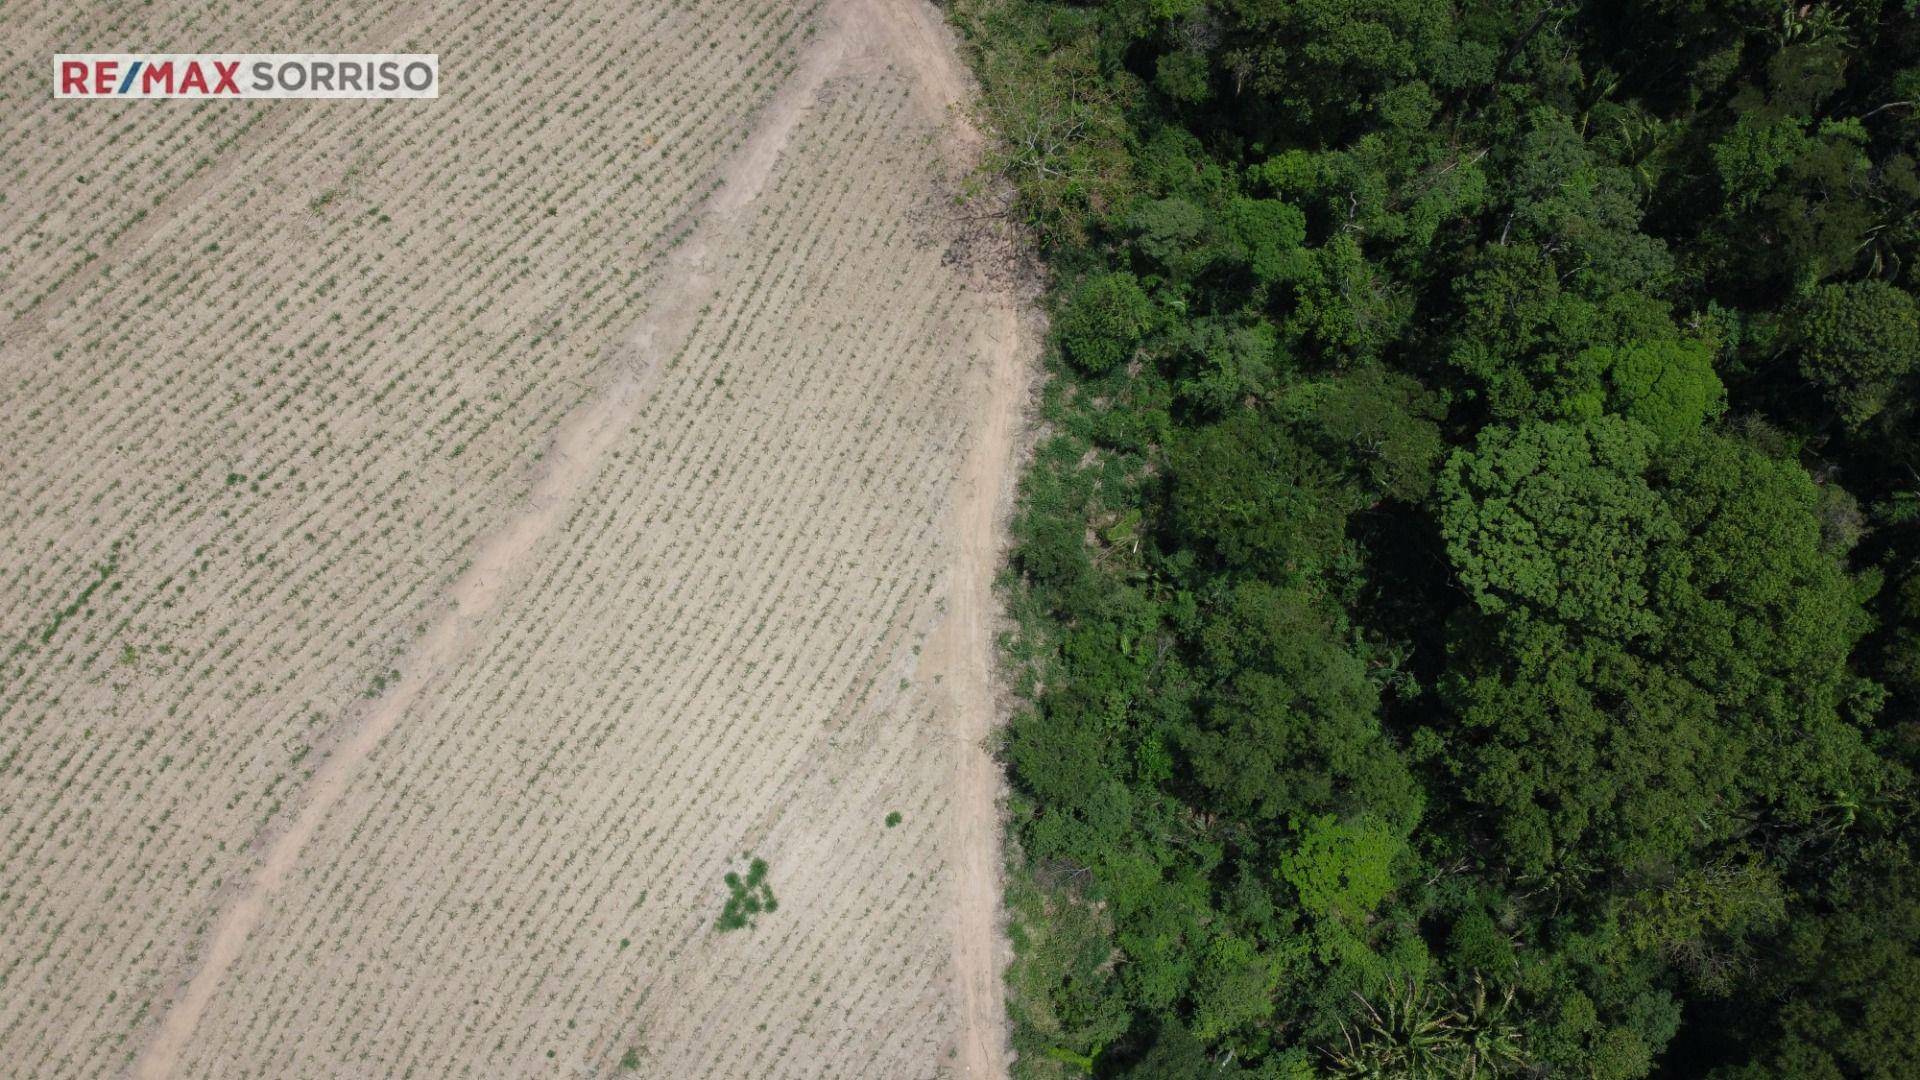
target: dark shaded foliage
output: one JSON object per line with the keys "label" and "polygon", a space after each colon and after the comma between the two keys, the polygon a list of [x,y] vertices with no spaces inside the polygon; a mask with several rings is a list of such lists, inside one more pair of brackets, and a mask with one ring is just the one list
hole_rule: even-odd
{"label": "dark shaded foliage", "polygon": [[1026,1076],[1250,1077],[1483,1075],[1907,1077],[1920,1070],[1920,874],[1912,783],[1920,730],[1920,15],[1906,2],[1373,0],[958,0],[953,13],[980,62],[989,117],[1012,137],[999,163],[1056,276],[1049,431],[1022,488],[1010,596],[1029,703],[1004,736],[1022,870],[1014,885],[1016,1043]]}

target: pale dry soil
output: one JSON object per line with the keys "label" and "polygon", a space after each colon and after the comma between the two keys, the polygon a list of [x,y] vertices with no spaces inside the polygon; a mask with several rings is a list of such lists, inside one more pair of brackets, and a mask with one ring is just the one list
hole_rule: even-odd
{"label": "pale dry soil", "polygon": [[[24,1076],[1001,1076],[1008,1066],[1001,935],[992,589],[1034,336],[1008,287],[969,272],[943,220],[979,142],[959,111],[971,89],[936,10],[916,0],[828,0],[822,5],[564,2],[478,17],[454,3],[363,10],[270,1],[246,8],[4,11],[8,145],[44,148],[5,167],[0,215],[1,542],[9,556],[0,616],[0,1072]],[[442,51],[445,98],[432,105],[57,103],[40,100],[48,52],[137,41],[167,47]],[[779,908],[722,934],[723,875],[764,858]],[[579,75],[530,94],[526,77],[562,55]]]}

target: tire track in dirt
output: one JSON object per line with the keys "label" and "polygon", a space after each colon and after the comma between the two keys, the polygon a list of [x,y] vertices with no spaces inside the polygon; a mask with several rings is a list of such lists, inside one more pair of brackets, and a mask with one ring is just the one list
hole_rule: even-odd
{"label": "tire track in dirt", "polygon": [[[1007,1076],[1011,1058],[1003,974],[1010,956],[1002,926],[1001,771],[987,744],[998,723],[994,580],[1003,550],[1003,527],[1012,492],[1013,456],[1023,407],[1027,355],[1019,300],[1008,288],[988,286],[983,297],[991,306],[992,323],[973,346],[986,361],[979,414],[956,490],[952,524],[955,553],[949,612],[929,648],[930,659],[946,675],[955,759],[951,830],[956,894],[951,928],[960,1020],[958,1065],[964,1077],[996,1079]],[[986,141],[966,111],[976,88],[936,7],[922,0],[866,0],[895,60],[919,77],[928,107],[943,121],[954,166],[972,168]]]}
{"label": "tire track in dirt", "polygon": [[373,704],[313,776],[285,828],[264,840],[259,866],[232,893],[212,925],[197,968],[160,1019],[159,1028],[134,1065],[131,1073],[142,1080],[174,1076],[202,1016],[306,845],[368,757],[412,706],[477,640],[476,624],[497,606],[504,589],[545,536],[554,530],[605,454],[616,445],[665,368],[664,361],[687,339],[699,311],[717,289],[716,277],[702,268],[707,236],[757,197],[802,113],[846,51],[845,19],[827,18],[827,28],[803,50],[793,73],[760,111],[740,149],[719,173],[720,186],[693,215],[692,233],[666,258],[659,291],[648,314],[630,331],[618,351],[624,363],[611,384],[564,419],[544,457],[545,471],[535,480],[524,508],[479,544],[469,564],[449,588],[445,610],[407,651],[399,681]]}
{"label": "tire track in dirt", "polygon": [[951,826],[957,904],[953,916],[953,953],[961,1019],[959,1063],[965,1077],[1005,1078],[1011,1058],[1003,976],[1009,955],[1001,923],[1002,878],[1000,801],[1004,782],[987,743],[997,724],[993,582],[1002,551],[1001,538],[1024,382],[1020,324],[1016,309],[1009,302],[982,335],[982,353],[988,360],[979,426],[963,465],[954,510],[956,553],[949,610],[937,650],[930,647],[949,687],[955,766]]}

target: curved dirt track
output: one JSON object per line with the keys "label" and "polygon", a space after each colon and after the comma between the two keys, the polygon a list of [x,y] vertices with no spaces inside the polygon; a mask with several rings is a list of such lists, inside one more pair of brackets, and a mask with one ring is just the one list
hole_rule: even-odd
{"label": "curved dirt track", "polygon": [[[188,939],[185,966],[154,968],[124,1067],[138,1078],[209,1075],[392,1075],[409,1069],[506,1076],[546,1071],[561,1041],[571,1068],[592,1075],[728,1076],[750,1063],[767,1075],[1005,1076],[1009,1059],[1001,976],[999,774],[985,747],[995,721],[993,591],[1030,357],[1018,299],[947,260],[941,201],[980,143],[961,118],[970,83],[936,10],[918,0],[834,0],[793,36],[792,54],[693,202],[652,229],[634,321],[596,353],[592,389],[550,420],[522,490],[494,508],[427,600],[368,701],[344,705],[308,769],[258,832],[219,843],[244,859],[172,918],[135,933]],[[783,904],[750,933],[714,934],[715,885],[747,853],[767,855]],[[70,1048],[47,1075],[99,1075],[107,1060]],[[130,243],[182,227],[156,217]],[[62,328],[33,313],[34,338]],[[647,783],[605,780],[652,768]],[[61,290],[112,288],[108,276]],[[288,1045],[262,1044],[283,1024]],[[896,806],[907,821],[877,825]]]}
{"label": "curved dirt track", "polygon": [[[1006,290],[987,291],[991,317],[983,329],[980,350],[987,359],[987,379],[977,427],[961,473],[955,518],[956,543],[952,602],[945,630],[956,746],[953,837],[958,887],[953,931],[955,968],[961,999],[961,1060],[964,1076],[1004,1077],[1010,1060],[1003,972],[1010,957],[1000,917],[1003,892],[1000,805],[1004,781],[987,743],[999,719],[994,677],[998,644],[993,627],[998,609],[992,587],[1004,548],[1003,529],[1015,482],[1014,452],[1027,391],[1030,356],[1018,299]],[[920,78],[928,105],[942,113],[951,158],[961,169],[973,163],[984,141],[967,117],[974,83],[956,53],[951,35],[931,5],[913,0],[868,0],[889,41],[889,53],[910,65]]]}
{"label": "curved dirt track", "polygon": [[[503,590],[554,526],[633,418],[661,359],[682,345],[695,309],[711,298],[716,284],[685,256],[671,260],[677,269],[655,301],[659,307],[630,332],[622,350],[631,360],[609,388],[565,417],[546,456],[551,463],[533,487],[525,506],[480,545],[468,569],[450,586],[445,612],[409,651],[398,682],[368,709],[345,744],[333,753],[312,779],[289,826],[270,839],[259,865],[216,920],[200,963],[133,1071],[140,1080],[158,1080],[178,1074],[182,1051],[244,943],[262,917],[265,895],[280,888],[320,821],[340,799],[350,779],[436,677],[442,676],[475,644],[469,628],[494,611]],[[722,171],[722,186],[695,219],[731,214],[757,197],[799,115],[844,53],[845,37],[830,33],[802,60],[800,69],[762,112],[743,149]],[[698,251],[702,239],[698,230],[688,251]]]}

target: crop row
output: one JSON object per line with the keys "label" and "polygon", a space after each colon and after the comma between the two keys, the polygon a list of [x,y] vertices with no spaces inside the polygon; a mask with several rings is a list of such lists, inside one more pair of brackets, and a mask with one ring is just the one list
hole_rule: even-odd
{"label": "crop row", "polygon": [[[12,180],[56,182],[103,162],[101,185],[140,191],[152,209],[118,238],[47,222],[126,220],[132,210],[11,183],[0,226],[9,253],[37,252],[9,271],[9,298],[71,291],[64,308],[37,308],[0,357],[5,419],[27,452],[0,458],[7,492],[0,527],[12,559],[0,595],[0,916],[11,928],[0,962],[0,1040],[52,1075],[94,1075],[132,1051],[226,884],[245,870],[249,841],[294,799],[334,728],[380,687],[474,540],[525,487],[528,460],[562,415],[599,381],[622,314],[647,287],[645,261],[667,242],[786,65],[806,12],[769,3],[742,9],[550,5],[538,20],[515,8],[478,18],[447,5],[421,15],[417,31],[447,55],[508,59],[498,73],[476,71],[431,114],[394,105],[298,106],[236,133],[188,105],[36,106],[15,129],[52,149],[17,166]],[[584,38],[608,49],[538,95],[525,93],[524,70]],[[190,27],[162,22],[129,37],[180,40]],[[220,159],[187,181],[183,159],[198,152]],[[109,251],[113,265],[75,269],[81,251]],[[349,29],[345,6],[305,26]],[[186,201],[167,193],[190,181],[205,186]]]}

